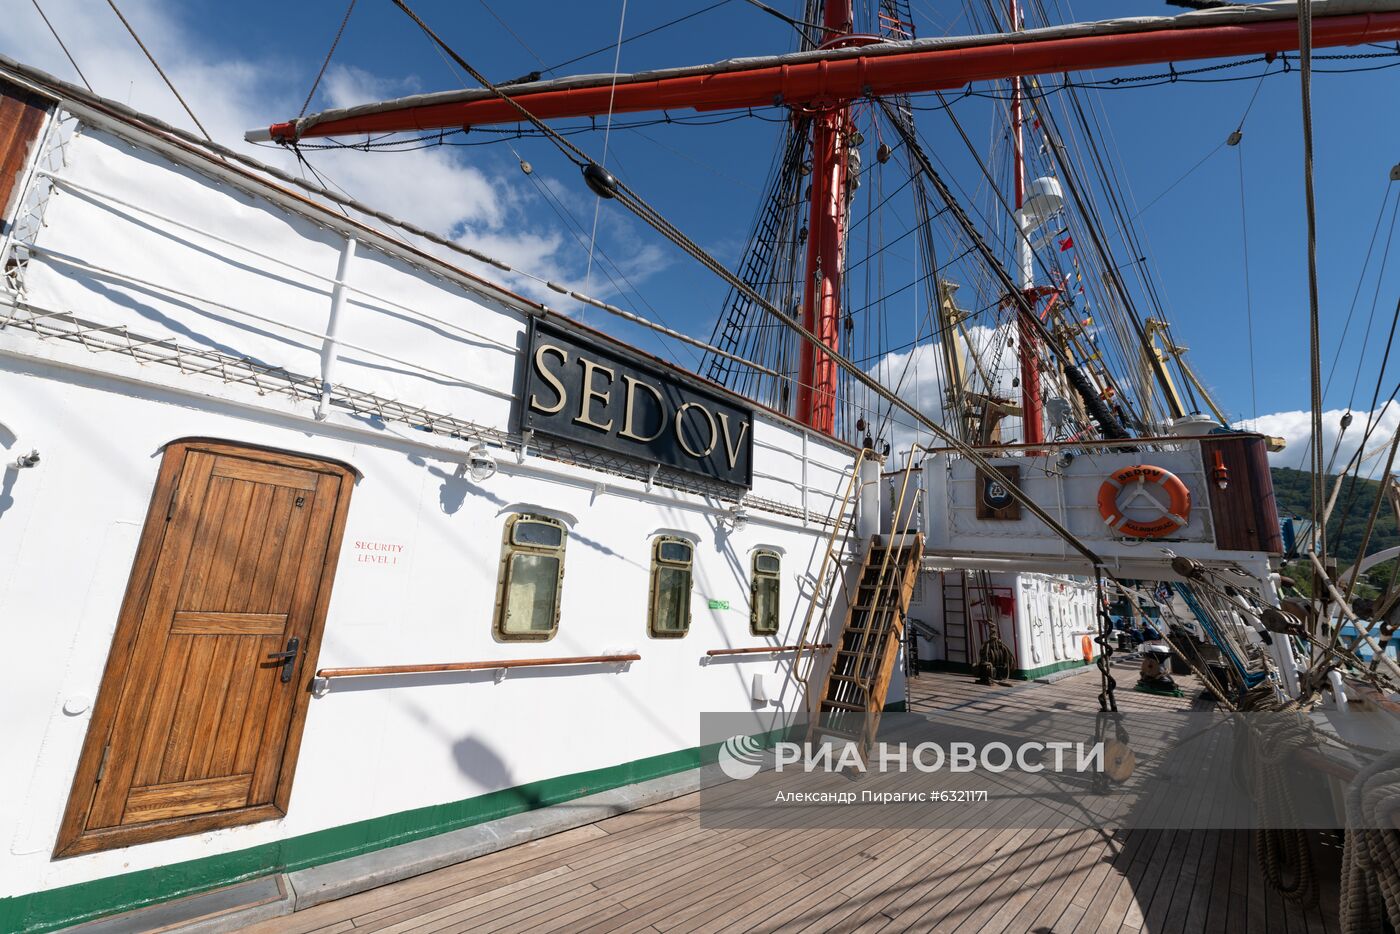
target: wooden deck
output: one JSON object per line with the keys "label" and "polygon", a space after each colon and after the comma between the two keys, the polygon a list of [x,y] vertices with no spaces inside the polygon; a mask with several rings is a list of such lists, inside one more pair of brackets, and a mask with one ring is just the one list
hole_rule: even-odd
{"label": "wooden deck", "polygon": [[[1305,913],[1288,905],[1267,887],[1254,859],[1248,831],[961,830],[891,829],[717,830],[700,828],[693,794],[268,922],[251,930],[269,934],[302,932],[679,931],[914,931],[1046,934],[1053,932],[1137,932],[1319,934],[1338,932],[1335,866],[1323,865],[1323,905]],[[1095,711],[1098,680],[1092,669],[1053,683],[983,688],[967,676],[925,673],[912,681],[911,710],[1011,710],[1054,707]],[[1181,709],[1193,701],[1132,693],[1133,673],[1126,667],[1118,677],[1122,710]]]}

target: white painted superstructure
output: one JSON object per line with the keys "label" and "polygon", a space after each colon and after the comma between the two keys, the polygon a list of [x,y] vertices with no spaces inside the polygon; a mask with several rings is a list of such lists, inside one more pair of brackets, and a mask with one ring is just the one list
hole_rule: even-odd
{"label": "white painted superstructure", "polygon": [[[429,808],[470,809],[469,802],[545,781],[557,798],[681,768],[698,745],[700,711],[752,711],[754,733],[782,726],[803,709],[805,689],[792,678],[794,653],[706,657],[708,649],[789,645],[799,639],[856,452],[763,409],[753,411],[753,488],[745,492],[522,435],[516,428],[528,320],[553,312],[311,202],[255,172],[197,151],[186,141],[81,100],[55,103],[9,208],[0,309],[0,423],[0,460],[41,452],[36,469],[6,468],[0,488],[0,619],[6,620],[0,700],[7,713],[6,765],[0,769],[0,900],[290,841],[402,814],[405,834],[432,832]],[[105,667],[164,446],[183,438],[210,438],[336,461],[357,471],[316,668],[638,653],[637,662],[336,680],[310,703],[286,817],[54,859],[55,841]],[[500,642],[493,633],[504,525],[512,514],[550,516],[568,529],[558,635],[546,642]],[[661,535],[694,543],[691,626],[685,638],[650,638],[647,627],[652,544]],[[751,560],[757,548],[781,556],[779,631],[759,636],[750,631]],[[396,842],[384,828],[365,831],[364,847]],[[524,791],[506,810],[539,805]]]}

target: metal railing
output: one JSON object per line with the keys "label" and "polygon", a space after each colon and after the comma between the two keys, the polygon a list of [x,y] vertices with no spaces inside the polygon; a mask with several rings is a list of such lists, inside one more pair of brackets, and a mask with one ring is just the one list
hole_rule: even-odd
{"label": "metal railing", "polygon": [[828,650],[832,647],[830,643],[817,644],[807,643],[784,646],[769,646],[707,650],[706,657],[713,657],[768,653],[773,654],[789,652],[822,651]]}
{"label": "metal railing", "polygon": [[526,659],[493,660],[465,662],[324,668],[317,671],[312,684],[313,693],[319,696],[328,689],[330,679],[479,671],[497,671],[496,681],[502,680],[508,669],[573,665],[618,664],[624,667],[642,657],[637,653],[604,655]]}

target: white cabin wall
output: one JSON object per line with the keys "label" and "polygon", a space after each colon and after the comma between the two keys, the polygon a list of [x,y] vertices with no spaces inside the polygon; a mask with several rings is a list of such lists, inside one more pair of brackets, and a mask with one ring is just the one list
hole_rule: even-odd
{"label": "white cabin wall", "polygon": [[[801,707],[801,694],[787,677],[793,656],[704,660],[707,649],[772,644],[748,631],[748,574],[751,549],[771,545],[784,554],[780,643],[794,643],[805,614],[804,579],[815,574],[826,543],[820,528],[755,510],[741,531],[730,530],[713,506],[683,494],[650,498],[605,475],[561,478],[534,473],[561,465],[532,461],[478,484],[453,478],[458,457],[385,434],[376,441],[342,427],[247,413],[228,405],[0,356],[0,399],[28,424],[42,426],[42,466],[16,475],[0,525],[0,555],[8,556],[0,615],[5,621],[0,701],[9,713],[7,768],[0,769],[0,837],[10,848],[0,894],[17,894],[186,859],[700,745],[697,715],[703,711],[754,711],[755,731],[774,728]],[[187,435],[216,437],[344,460],[362,471],[351,505],[318,667],[638,652],[643,658],[625,671],[595,668],[512,672],[499,684],[491,672],[335,681],[330,694],[311,702],[289,814],[282,820],[51,862],[50,854],[102,673],[163,445]],[[502,524],[517,503],[572,516],[558,636],[549,642],[498,644],[491,633]],[[650,639],[646,629],[651,536],[664,529],[697,537],[691,631],[684,639]],[[398,565],[363,563],[357,540],[402,544]],[[754,674],[764,674],[776,703],[757,710],[749,698]],[[729,600],[730,610],[709,610],[709,598]]]}
{"label": "white cabin wall", "polygon": [[928,639],[921,632],[918,643],[918,656],[921,662],[938,661],[944,659],[944,647],[941,635],[943,629],[942,572],[922,570],[915,589],[908,616],[918,620],[939,633],[939,637]]}
{"label": "white cabin wall", "polygon": [[[300,374],[319,374],[334,280],[345,237],[309,219],[278,209],[265,199],[165,159],[100,129],[85,125],[69,144],[67,159],[44,212],[45,226],[24,277],[28,299],[41,306],[70,311],[103,324],[124,324],[139,334],[244,356]],[[485,427],[508,430],[526,315],[459,287],[403,259],[361,245],[347,270],[348,297],[339,324],[336,381],[376,395],[406,400],[433,412],[455,413]],[[89,267],[119,271],[122,279],[69,264],[70,259]]]}
{"label": "white cabin wall", "polygon": [[[752,711],[755,732],[780,725],[803,705],[789,655],[705,660],[706,649],[796,643],[830,532],[821,521],[845,491],[853,452],[760,411],[754,415],[754,497],[743,529],[733,528],[733,503],[541,458],[493,446],[501,472],[479,485],[455,476],[469,443],[335,410],[317,422],[312,403],[202,376],[10,327],[0,335],[0,420],[42,451],[41,466],[0,476],[0,705],[7,711],[7,757],[0,771],[0,898],[241,849],[343,824],[695,747],[701,711]],[[351,504],[318,667],[606,654],[634,650],[643,656],[626,671],[561,668],[514,672],[497,684],[491,673],[340,681],[310,704],[289,814],[280,820],[53,861],[50,856],[105,663],[164,444],[189,436],[213,437],[343,460],[362,470]],[[88,124],[70,140],[61,176],[95,195],[58,184],[22,276],[27,301],[138,335],[255,360],[302,375],[318,374],[342,234]],[[398,255],[361,245],[349,270],[336,383],[510,432],[526,315],[507,298],[465,288]],[[491,629],[503,522],[509,509],[533,507],[571,518],[559,636],[546,643],[496,643]],[[684,639],[655,640],[646,635],[651,537],[667,530],[697,539],[691,631]],[[781,630],[774,639],[749,634],[750,553],[761,545],[783,553]],[[356,541],[402,544],[396,565],[363,563]],[[750,700],[753,674],[762,674],[772,703],[759,709]],[[61,258],[121,272],[123,279],[78,269]],[[827,625],[838,626],[845,610],[831,606]],[[164,218],[116,202],[144,205]]]}
{"label": "white cabin wall", "polygon": [[[1096,598],[1094,584],[1080,579],[1042,574],[1024,573],[1017,575],[996,575],[1015,588],[1017,617],[1018,667],[1027,672],[1069,667],[1083,663],[1082,637],[1087,634],[1093,637],[1096,627],[1094,604]],[[1093,656],[1098,656],[1098,646],[1093,645]]]}
{"label": "white cabin wall", "polygon": [[[1000,636],[1016,657],[1015,668],[1020,676],[1038,676],[1057,666],[1063,668],[1083,663],[1081,636],[1094,634],[1096,623],[1094,612],[1095,590],[1091,582],[1068,576],[1031,573],[990,572],[988,576],[993,596],[994,615]],[[921,577],[924,583],[923,599],[911,603],[910,615],[927,623],[943,633],[943,586],[945,577],[963,574],[957,570],[925,571]],[[920,660],[931,663],[945,661],[944,643],[939,639],[919,641]],[[969,601],[979,601],[983,595],[970,574],[966,584]],[[1003,601],[995,599],[1004,595],[1012,596],[1014,619],[1001,611]],[[970,608],[974,631],[984,617],[980,605]],[[974,659],[982,641],[978,633],[972,646]]]}

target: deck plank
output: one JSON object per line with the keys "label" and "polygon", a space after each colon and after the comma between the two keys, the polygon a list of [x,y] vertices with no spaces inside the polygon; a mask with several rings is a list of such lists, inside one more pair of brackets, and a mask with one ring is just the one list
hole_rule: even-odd
{"label": "deck plank", "polygon": [[[1045,829],[932,826],[870,827],[837,818],[829,828],[702,828],[698,814],[700,794],[691,794],[256,925],[254,934],[457,934],[468,931],[664,932],[668,934],[905,931],[993,934],[1069,934],[1082,931],[1205,934],[1337,934],[1335,886],[1325,892],[1322,907],[1302,912],[1268,889],[1253,857],[1253,836],[1247,831],[1108,831],[1089,826]],[[1034,710],[1096,711],[1099,680],[1093,668],[1051,684],[978,685],[968,676],[924,673],[910,681],[911,711],[950,710],[986,715],[988,722]],[[1192,701],[1119,690],[1119,708],[1127,713],[1190,709]],[[1015,795],[993,796],[988,819],[1017,806]],[[1203,750],[1187,749],[1174,767],[1190,770]],[[1120,684],[1129,684],[1132,675],[1126,666],[1118,672]]]}

